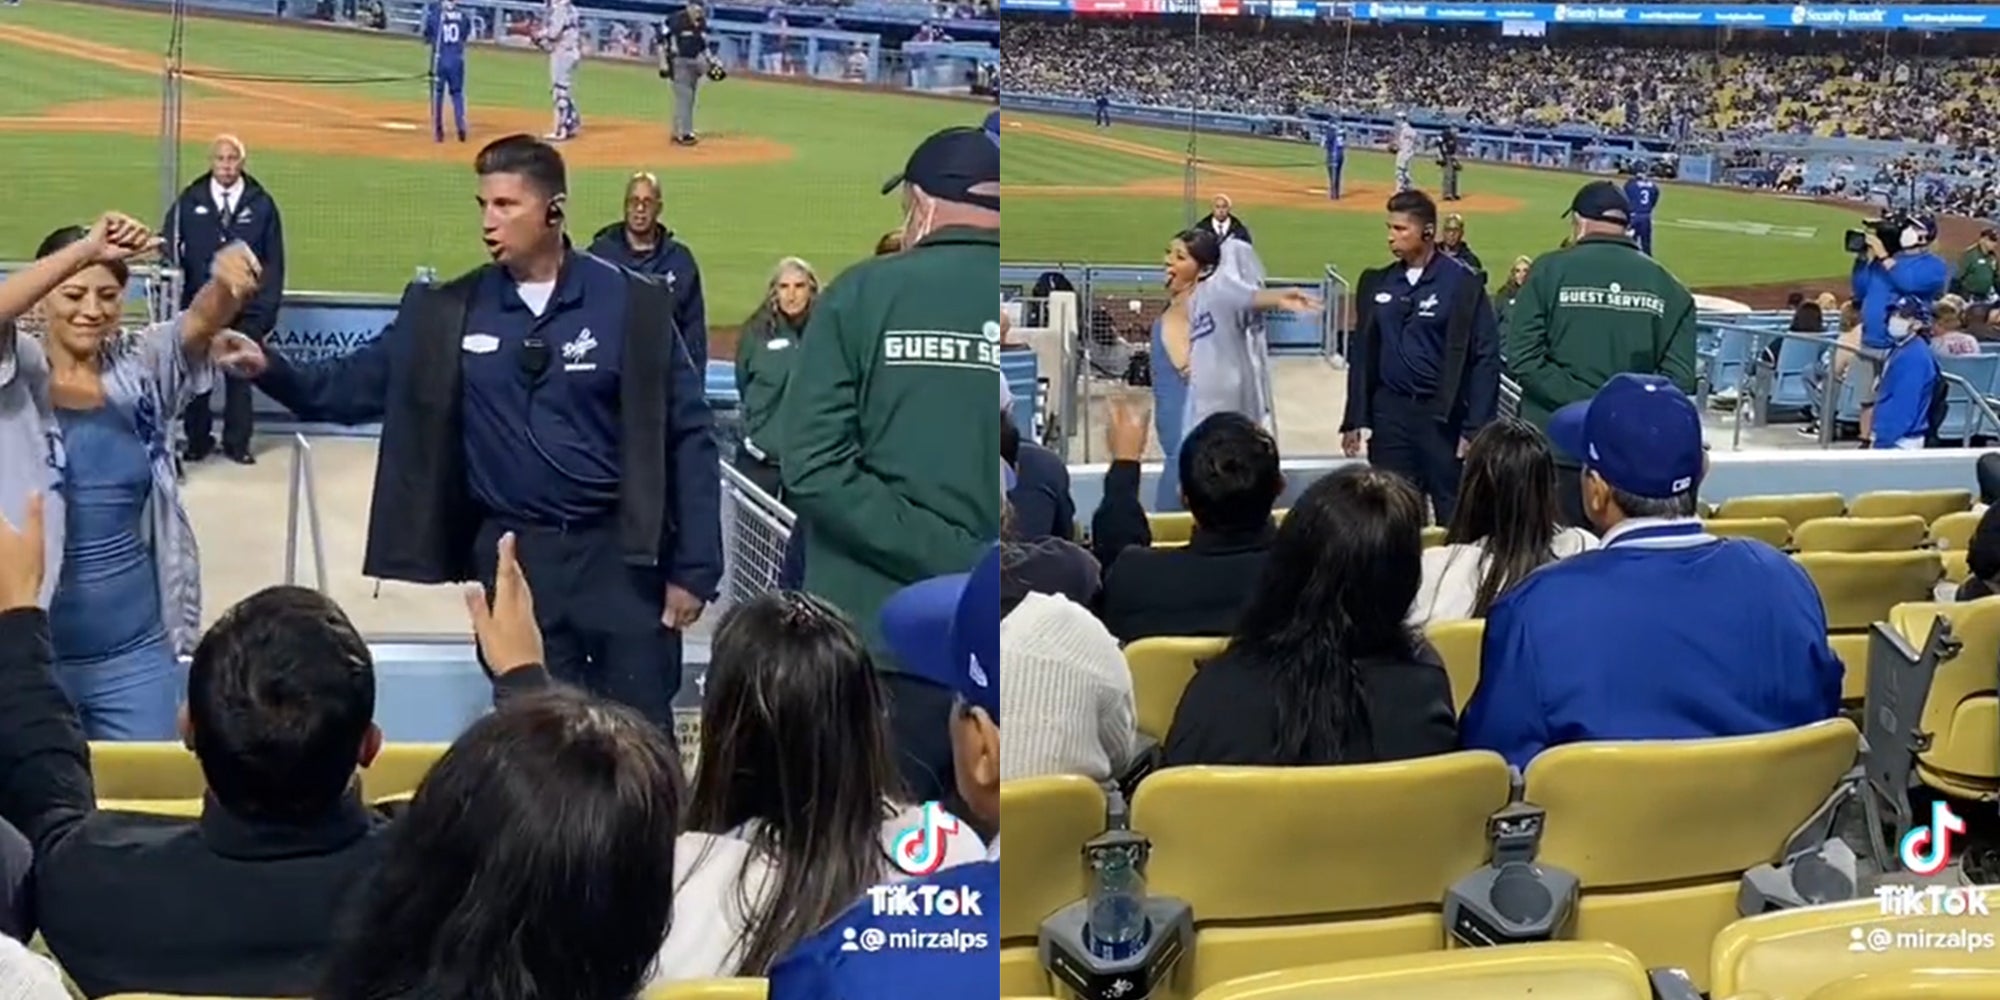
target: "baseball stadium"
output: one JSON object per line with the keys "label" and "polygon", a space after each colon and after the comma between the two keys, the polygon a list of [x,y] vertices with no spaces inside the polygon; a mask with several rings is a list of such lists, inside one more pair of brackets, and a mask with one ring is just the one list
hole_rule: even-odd
{"label": "baseball stadium", "polygon": [[[1088,665],[1098,691],[1059,715],[1065,731],[1101,734],[1079,749],[1023,723],[1035,760],[1004,775],[1011,851],[1004,865],[1000,995],[1225,1000],[1371,997],[1887,998],[2000,996],[1988,895],[2000,880],[2000,607],[1984,582],[2000,430],[2000,346],[1990,261],[2000,245],[1991,88],[2000,71],[2000,10],[1990,5],[1009,0],[1003,4],[1000,122],[1008,216],[1001,276],[1009,393],[1010,538],[1076,537],[1102,576],[1059,588],[1046,541],[1017,555],[1026,602],[1003,606],[1003,657],[1023,711],[1056,682],[1042,673]],[[1032,596],[1044,588],[1086,605],[1115,658],[1040,637],[1060,619]]]}
{"label": "baseball stadium", "polygon": [[[882,883],[985,857],[981,836],[939,807],[951,755],[940,731],[925,786],[899,780],[881,731],[890,710],[856,631],[878,642],[877,607],[821,591],[803,558],[771,455],[746,460],[743,358],[782,388],[788,342],[852,267],[921,268],[972,283],[978,317],[932,328],[997,343],[991,267],[942,269],[925,234],[971,226],[965,188],[998,185],[997,153],[987,132],[999,23],[991,2],[709,0],[139,0],[127,3],[21,1],[0,5],[0,154],[23,192],[0,220],[0,275],[34,290],[32,303],[0,297],[0,416],[8,486],[0,507],[0,671],[20,681],[10,733],[54,732],[77,767],[38,787],[82,794],[62,807],[41,793],[0,808],[0,852],[41,873],[107,823],[147,827],[142,866],[231,914],[163,916],[121,875],[120,900],[3,877],[0,982],[55,980],[50,997],[377,995],[336,973],[334,921],[356,907],[391,827],[448,768],[447,750],[527,719],[496,710],[518,679],[491,638],[527,620],[522,670],[591,689],[566,708],[563,687],[528,712],[609,756],[484,819],[485,833],[571,840],[570,887],[526,891],[596,909],[588,920],[563,907],[518,914],[489,948],[460,920],[482,904],[446,900],[418,925],[479,956],[467,980],[446,989],[442,961],[401,988],[442,997],[766,997],[765,975]],[[528,602],[536,545],[574,545],[608,521],[556,517],[551,541],[479,539],[486,599],[376,571],[382,522],[421,520],[410,508],[381,505],[377,480],[396,480],[383,411],[363,420],[340,398],[300,415],[236,374],[353,369],[400,330],[399,303],[443,301],[507,252],[495,230],[520,203],[564,263],[544,284],[516,275],[490,312],[474,298],[445,357],[520,354],[527,442],[496,456],[573,474],[537,440],[537,378],[590,385],[647,355],[669,384],[609,401],[612,434],[661,435],[636,408],[665,407],[670,467],[639,461],[680,494],[657,534],[702,548],[701,480],[721,481],[715,558],[675,553],[565,569]],[[800,714],[750,694],[785,738],[738,757],[728,724],[701,715],[719,628],[740,610],[738,663],[800,662],[766,647],[803,628],[831,685],[859,669],[852,758],[807,749],[797,724],[844,725],[828,701]],[[785,849],[742,846],[809,821],[789,806],[728,807],[693,826],[695,762],[706,752],[758,788],[886,806],[852,874],[776,876]],[[344,735],[338,801],[283,820],[220,802],[214,760],[265,754],[273,794],[304,794],[291,753],[339,711]],[[174,709],[140,694],[100,718],[71,661],[115,626],[66,631],[65,622],[140,617],[138,640],[103,657],[123,665],[163,649]],[[663,703],[658,714],[561,673],[557,660],[652,656],[654,642],[676,648]],[[248,627],[281,645],[288,621],[343,647],[264,651],[233,663],[266,675],[213,681],[225,635]],[[105,327],[156,364],[123,383],[109,347],[83,368],[65,367],[74,331]],[[566,650],[546,610],[557,602],[626,621]],[[515,778],[563,755],[519,734],[497,738]],[[595,325],[499,347],[494,316],[536,331],[567,321]],[[768,749],[827,764],[809,778],[747,759]],[[71,935],[54,912],[110,906],[149,926],[86,917]],[[663,844],[618,841],[613,817],[643,814]],[[642,961],[592,956],[643,928],[653,931]],[[563,956],[551,938],[529,946],[544,918],[589,944]],[[570,801],[614,773],[624,805]],[[536,865],[496,856],[486,875],[518,884]],[[712,421],[721,467],[690,468],[697,446]],[[0,768],[23,781],[38,750],[11,745]],[[126,479],[94,484],[77,475],[116,454]],[[612,885],[651,894],[647,916],[601,894]],[[636,618],[591,588],[642,592]],[[30,508],[52,512],[46,571]],[[200,829],[238,819],[236,854]],[[720,578],[665,583],[670,559]],[[596,488],[640,491],[616,461]],[[225,752],[212,706],[244,725]],[[964,571],[974,560],[932,551],[933,572]],[[838,776],[875,767],[882,796]],[[432,801],[474,803],[488,789],[433,792]],[[132,944],[87,957],[99,932]],[[449,91],[461,81],[466,124],[454,124]],[[638,347],[655,317],[675,335]],[[177,330],[184,352],[144,353]],[[44,668],[24,623],[39,614]],[[409,463],[418,468],[458,462],[454,451]],[[144,592],[101,583],[112,570]],[[46,818],[74,806],[82,825]]]}

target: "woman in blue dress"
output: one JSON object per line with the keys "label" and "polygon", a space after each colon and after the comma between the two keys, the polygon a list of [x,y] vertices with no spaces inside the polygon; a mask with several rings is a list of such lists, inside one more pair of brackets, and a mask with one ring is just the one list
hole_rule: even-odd
{"label": "woman in blue dress", "polygon": [[[169,434],[172,422],[193,395],[210,387],[216,363],[253,371],[263,359],[254,341],[223,332],[258,286],[259,264],[241,244],[218,253],[211,280],[178,318],[135,331],[121,326],[131,259],[155,251],[160,243],[143,223],[111,212],[88,229],[67,226],[44,239],[35,262],[0,283],[0,320],[11,342],[7,353],[35,362],[24,389],[36,405],[0,408],[0,440],[42,439],[41,454],[25,456],[0,448],[6,510],[25,505],[26,494],[55,486],[44,514],[62,545],[48,575],[56,583],[48,602],[58,682],[71,698],[91,739],[174,739],[182,682],[176,656],[191,651],[200,628],[199,564],[192,527],[180,502]],[[35,308],[47,327],[40,340],[13,332],[14,320]]]}
{"label": "woman in blue dress", "polygon": [[1216,412],[1238,412],[1268,427],[1272,412],[1260,311],[1275,309],[1306,313],[1319,311],[1319,302],[1298,289],[1264,289],[1262,268],[1249,244],[1235,240],[1219,243],[1212,232],[1190,229],[1173,237],[1165,255],[1165,281],[1171,304],[1153,325],[1152,342],[1155,429],[1165,459],[1154,507],[1155,511],[1181,510],[1178,461],[1179,446],[1188,431]]}

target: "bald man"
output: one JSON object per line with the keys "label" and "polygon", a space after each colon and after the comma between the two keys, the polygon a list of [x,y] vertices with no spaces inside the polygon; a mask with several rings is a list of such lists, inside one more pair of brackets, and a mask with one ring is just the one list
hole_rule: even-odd
{"label": "bald man", "polygon": [[[211,142],[209,171],[194,180],[177,198],[162,227],[164,264],[184,271],[180,305],[184,310],[208,280],[211,261],[222,246],[239,241],[248,245],[263,265],[263,284],[256,296],[245,304],[231,327],[261,343],[271,333],[276,320],[285,277],[283,230],[278,206],[267,190],[245,171],[248,150],[239,138],[224,133]],[[251,447],[253,423],[250,383],[234,376],[226,377],[222,453],[242,465],[256,462]],[[187,437],[182,458],[189,463],[202,460],[215,450],[210,394],[203,393],[189,403],[183,420]]]}

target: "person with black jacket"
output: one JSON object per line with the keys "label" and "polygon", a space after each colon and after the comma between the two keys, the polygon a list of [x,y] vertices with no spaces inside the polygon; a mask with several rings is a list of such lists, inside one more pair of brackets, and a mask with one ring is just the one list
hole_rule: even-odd
{"label": "person with black jacket", "polygon": [[1500,370],[1497,320],[1481,278],[1437,244],[1438,215],[1434,201],[1418,190],[1394,194],[1388,202],[1388,242],[1396,263],[1362,273],[1355,294],[1357,317],[1351,345],[1346,415],[1341,428],[1343,453],[1358,456],[1365,438],[1370,462],[1411,480],[1430,500],[1437,523],[1449,523],[1455,506],[1464,452],[1471,437],[1492,418],[1497,408]]}
{"label": "person with black jacket", "polygon": [[1227,194],[1216,194],[1212,200],[1211,214],[1202,218],[1192,228],[1215,235],[1218,246],[1227,239],[1237,239],[1247,244],[1253,242],[1250,231],[1241,219],[1233,215],[1233,202]]}
{"label": "person with black jacket", "polygon": [[682,677],[680,631],[694,624],[718,590],[722,573],[718,451],[702,374],[674,324],[674,293],[663,284],[570,248],[563,231],[567,171],[555,148],[528,135],[513,135],[488,144],[476,157],[486,246],[494,261],[440,287],[412,285],[380,338],[352,354],[304,367],[275,362],[258,382],[268,395],[306,420],[383,424],[363,570],[369,577],[429,584],[494,578],[493,542],[506,531],[520,533],[527,577],[545,597],[536,606],[552,675],[633,707],[665,726]]}
{"label": "person with black jacket", "polygon": [[[221,247],[236,241],[248,246],[262,266],[262,284],[231,324],[231,328],[262,344],[274,328],[280,307],[286,270],[283,226],[278,204],[266,189],[246,171],[247,149],[235,135],[219,135],[210,146],[210,170],[191,182],[169,209],[163,229],[163,262],[184,272],[179,307],[185,311],[208,281],[212,263]],[[243,465],[256,462],[251,447],[254,419],[249,381],[229,374],[224,387],[223,455]],[[210,393],[203,393],[191,399],[182,417],[186,440],[182,457],[187,462],[199,462],[215,450]]]}
{"label": "person with black jacket", "polygon": [[[376,687],[370,649],[336,604],[311,589],[279,585],[246,598],[209,628],[191,659],[181,736],[198,760],[208,786],[200,817],[192,820],[97,809],[89,751],[76,711],[53,678],[49,617],[35,604],[45,569],[41,502],[36,498],[19,528],[0,517],[0,776],[0,814],[32,843],[39,930],[65,971],[85,996],[143,993],[308,996],[338,935],[341,913],[384,856],[391,817],[361,800],[355,769],[370,766],[383,740],[373,721]],[[534,637],[533,614],[509,540],[496,554],[502,567],[491,614],[474,617],[479,641],[493,670],[496,702],[548,685]]]}
{"label": "person with black jacket", "polygon": [[640,273],[658,277],[675,296],[675,322],[697,368],[705,368],[707,357],[707,336],[705,302],[700,269],[690,248],[677,239],[674,231],[660,223],[664,195],[657,176],[647,171],[634,174],[626,184],[624,218],[596,231],[587,252]]}

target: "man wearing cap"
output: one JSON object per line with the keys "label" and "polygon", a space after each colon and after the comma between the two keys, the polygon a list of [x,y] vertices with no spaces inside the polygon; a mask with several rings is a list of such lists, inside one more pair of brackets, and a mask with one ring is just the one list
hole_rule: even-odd
{"label": "man wearing cap", "polygon": [[[1695,387],[1695,307],[1692,295],[1667,269],[1641,252],[1627,233],[1631,213],[1624,195],[1611,181],[1593,181],[1578,191],[1568,211],[1573,221],[1571,245],[1535,259],[1510,313],[1502,351],[1507,371],[1520,387],[1520,417],[1544,427],[1553,411],[1590,398],[1614,375],[1623,372],[1662,375],[1687,394]],[[1558,464],[1558,495],[1568,524],[1586,528],[1576,464]]]}
{"label": "man wearing cap", "polygon": [[1661,375],[1617,374],[1592,399],[1565,406],[1551,417],[1547,429],[1556,448],[1582,462],[1584,505],[1592,527],[1602,533],[1602,548],[1544,566],[1495,602],[1485,622],[1480,682],[1462,717],[1463,746],[1494,750],[1521,768],[1548,747],[1589,740],[1687,739],[1749,735],[1797,727],[1833,717],[1838,712],[1843,668],[1826,641],[1827,622],[1816,587],[1796,563],[1764,542],[1709,536],[1696,515],[1697,491],[1707,465],[1700,416],[1690,397]]}
{"label": "man wearing cap", "polygon": [[1867,233],[1865,249],[1854,262],[1851,279],[1852,294],[1861,315],[1863,352],[1849,368],[1850,377],[1861,378],[1861,434],[1872,439],[1878,380],[1882,372],[1883,358],[1899,344],[1888,325],[1900,302],[1909,298],[1920,299],[1927,311],[1944,293],[1952,275],[1949,263],[1929,250],[1936,235],[1934,221],[1923,217],[1909,217],[1902,229],[1890,234],[1898,245],[1892,250],[1872,226]]}
{"label": "man wearing cap", "polygon": [[[908,583],[967,569],[998,535],[1000,478],[999,170],[999,148],[976,127],[948,128],[925,139],[883,191],[900,190],[904,208],[903,251],[858,262],[832,282],[814,306],[781,418],[788,447],[781,474],[787,499],[807,528],[804,583],[852,617],[886,666],[896,662],[882,646],[877,617],[886,597]],[[925,742],[914,730],[940,726],[936,718],[910,718],[919,707],[897,697],[897,738],[917,746]],[[949,768],[945,761],[906,762],[906,775],[919,790]]]}
{"label": "man wearing cap", "polygon": [[[973,572],[921,582],[896,595],[881,624],[902,661],[953,695],[949,713],[956,788],[965,815],[989,831],[987,861],[949,867],[900,884],[872,887],[864,898],[774,963],[768,978],[770,1000],[927,1000],[939,997],[998,997],[999,827],[1000,558],[998,547],[989,547]],[[883,947],[885,934],[914,931],[931,935],[930,941],[951,943],[927,948]],[[941,837],[954,836],[948,826],[912,834]]]}
{"label": "man wearing cap", "polygon": [[1961,255],[1954,281],[1954,289],[1966,298],[1968,302],[1989,305],[1995,300],[1996,272],[2000,267],[2000,230],[1989,227],[1981,230],[1978,240]]}

